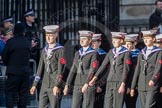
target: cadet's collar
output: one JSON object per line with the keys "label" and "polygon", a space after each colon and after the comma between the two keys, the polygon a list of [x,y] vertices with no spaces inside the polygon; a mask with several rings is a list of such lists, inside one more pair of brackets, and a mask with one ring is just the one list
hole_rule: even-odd
{"label": "cadet's collar", "polygon": [[120,51],[116,53],[116,51],[115,53],[116,48],[113,48],[112,51],[114,55],[114,59],[115,58],[119,55],[123,53],[128,51],[128,49],[122,46],[123,47],[119,50]]}
{"label": "cadet's collar", "polygon": [[[55,43],[57,44],[52,48],[52,51],[60,48],[62,48],[64,47],[59,44],[59,43]],[[45,52],[49,51],[48,50],[49,45],[47,44],[45,47]]]}
{"label": "cadet's collar", "polygon": [[147,47],[147,50],[151,50],[155,47],[153,46],[151,47]]}
{"label": "cadet's collar", "polygon": [[85,47],[82,47],[83,51],[86,52],[88,50],[89,46]]}
{"label": "cadet's collar", "polygon": [[115,48],[117,54],[118,51],[119,52],[122,48],[122,46],[119,46],[121,47]]}
{"label": "cadet's collar", "polygon": [[131,51],[131,57],[138,57],[138,55],[140,51],[139,49],[135,49],[135,51]]}
{"label": "cadet's collar", "polygon": [[[149,55],[153,53],[154,52],[162,50],[162,49],[159,48],[155,46],[153,46],[152,50],[151,48],[151,53]],[[146,53],[147,47],[146,47],[142,49],[142,53],[146,58]]]}
{"label": "cadet's collar", "polygon": [[[121,52],[125,51],[123,52],[128,51],[128,49],[122,46],[121,47],[120,49],[117,53],[123,53]],[[116,53],[116,52],[116,48],[113,48],[113,53]]]}
{"label": "cadet's collar", "polygon": [[89,47],[85,52],[83,55],[83,48],[80,48],[79,51],[79,55],[82,56],[95,51],[92,47]]}
{"label": "cadet's collar", "polygon": [[99,48],[97,51],[99,55],[107,54],[103,49]]}

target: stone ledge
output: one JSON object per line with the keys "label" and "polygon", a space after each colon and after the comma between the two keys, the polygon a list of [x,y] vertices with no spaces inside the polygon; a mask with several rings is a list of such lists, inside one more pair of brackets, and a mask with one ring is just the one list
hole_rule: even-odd
{"label": "stone ledge", "polygon": [[118,25],[123,26],[133,26],[144,25],[148,25],[149,23],[149,19],[136,19],[132,20],[120,20],[120,24]]}

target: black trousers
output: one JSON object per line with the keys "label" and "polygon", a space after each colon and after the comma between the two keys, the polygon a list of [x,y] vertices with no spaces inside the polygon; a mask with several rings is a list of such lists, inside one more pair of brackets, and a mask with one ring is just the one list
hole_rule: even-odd
{"label": "black trousers", "polygon": [[157,104],[157,108],[161,108],[162,106],[162,93],[159,92],[158,95]]}
{"label": "black trousers", "polygon": [[105,92],[100,92],[102,93],[96,93],[95,96],[95,101],[94,108],[104,108],[104,102]]}
{"label": "black trousers", "polygon": [[158,90],[154,90],[156,91],[138,91],[140,99],[141,107],[142,108],[156,108],[157,99],[158,95]]}
{"label": "black trousers", "polygon": [[74,88],[72,100],[72,108],[94,108],[95,94],[95,88],[91,87],[89,87],[87,91],[83,94],[81,91],[82,86],[81,88],[81,86],[76,87],[76,85]]}
{"label": "black trousers", "polygon": [[[28,99],[27,99],[29,92],[29,76],[21,76],[9,74],[8,73],[5,85],[7,87],[5,87],[6,103],[6,108],[14,108],[14,102],[17,101],[18,101],[17,103],[17,107],[20,108],[26,108],[27,102]],[[15,95],[17,95],[17,96],[16,100],[15,97],[14,99]]]}
{"label": "black trousers", "polygon": [[39,96],[39,108],[49,108],[47,107],[51,106],[51,108],[60,108],[61,99],[61,95],[59,94],[56,96],[54,96],[53,92],[53,88],[41,88]]}
{"label": "black trousers", "polygon": [[136,108],[136,103],[138,96],[138,92],[136,88],[135,92],[135,96],[131,97],[130,94],[129,92],[129,94],[125,94],[125,100],[124,98],[125,102],[126,108]]}

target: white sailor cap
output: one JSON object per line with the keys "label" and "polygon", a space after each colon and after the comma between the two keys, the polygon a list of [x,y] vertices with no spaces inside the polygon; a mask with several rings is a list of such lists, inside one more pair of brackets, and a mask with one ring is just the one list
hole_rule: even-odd
{"label": "white sailor cap", "polygon": [[29,16],[35,16],[34,13],[34,11],[32,10],[28,10],[30,11],[26,11],[24,15],[24,17]]}
{"label": "white sailor cap", "polygon": [[157,34],[158,30],[158,28],[155,28],[150,30],[153,34]]}
{"label": "white sailor cap", "polygon": [[79,36],[82,37],[91,37],[92,38],[94,33],[90,31],[84,30],[79,30],[81,31],[77,31],[79,32]]}
{"label": "white sailor cap", "polygon": [[111,32],[112,36],[112,38],[117,38],[124,39],[126,34],[128,33],[118,32]]}
{"label": "white sailor cap", "polygon": [[149,36],[150,37],[154,37],[155,35],[155,33],[153,31],[149,30],[145,31],[141,31],[142,35],[142,37],[148,37]]}
{"label": "white sailor cap", "polygon": [[93,34],[92,40],[95,41],[101,41],[103,39],[101,38],[102,34]]}
{"label": "white sailor cap", "polygon": [[49,26],[44,26],[43,29],[45,29],[46,33],[53,34],[57,33],[58,31],[59,33],[59,26],[57,25],[47,25]]}
{"label": "white sailor cap", "polygon": [[13,17],[8,17],[4,19],[3,18],[2,23],[8,22],[12,22],[13,21]]}
{"label": "white sailor cap", "polygon": [[156,40],[156,43],[162,43],[162,34],[159,34],[155,36]]}
{"label": "white sailor cap", "polygon": [[137,40],[138,34],[127,34],[129,35],[125,35],[125,41],[128,42],[132,42]]}

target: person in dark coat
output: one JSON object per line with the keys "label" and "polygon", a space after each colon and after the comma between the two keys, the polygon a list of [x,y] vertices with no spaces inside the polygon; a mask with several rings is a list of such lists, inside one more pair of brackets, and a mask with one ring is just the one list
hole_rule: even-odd
{"label": "person in dark coat", "polygon": [[93,87],[89,87],[89,85],[88,84],[91,79],[97,70],[98,68],[98,61],[97,59],[98,55],[97,51],[96,51],[91,47],[91,43],[93,34],[93,32],[85,30],[81,30],[83,31],[79,31],[80,38],[80,42],[81,48],[75,54],[74,61],[73,59],[73,64],[71,68],[70,72],[68,76],[64,90],[64,95],[67,95],[68,93],[68,91],[72,85],[72,84],[74,80],[74,85],[72,101],[72,108],[94,108],[95,96],[95,88]]}
{"label": "person in dark coat", "polygon": [[126,48],[122,46],[124,42],[125,33],[117,32],[112,32],[112,42],[114,46],[114,48],[109,51],[104,60],[99,68],[97,72],[90,82],[89,83],[90,86],[93,86],[98,78],[99,78],[99,74],[100,76],[104,71],[104,70],[110,63],[110,68],[107,79],[106,91],[105,100],[104,105],[105,103],[105,108],[123,108],[124,99],[125,91],[129,76],[130,71],[130,67],[132,63],[131,60],[130,53]]}
{"label": "person in dark coat", "polygon": [[161,26],[162,22],[162,0],[156,0],[155,4],[156,6],[155,12],[151,14],[151,15],[149,19],[149,28],[151,29],[155,29],[159,27],[160,24]]}
{"label": "person in dark coat", "polygon": [[145,43],[146,47],[142,49],[138,56],[137,64],[135,72],[133,78],[132,82],[130,95],[133,96],[135,95],[135,91],[136,87],[138,89],[138,93],[140,98],[141,108],[154,108],[156,107],[157,99],[159,91],[160,85],[160,80],[162,65],[162,50],[154,45],[155,38],[154,33],[153,33],[150,31],[142,31],[144,43]]}
{"label": "person in dark coat", "polygon": [[58,31],[59,27],[58,25],[48,25],[50,26],[45,26],[44,28],[46,32],[46,40],[47,44],[43,50],[41,54],[41,55],[38,67],[37,73],[34,80],[32,88],[30,89],[30,93],[33,94],[34,94],[35,90],[42,75],[43,76],[41,88],[39,98],[39,108],[48,108],[48,106],[51,106],[51,108],[60,108],[61,94],[62,83],[63,81],[64,70],[66,62],[64,55],[64,47],[55,41],[58,35]]}
{"label": "person in dark coat", "polygon": [[127,90],[125,96],[125,102],[126,108],[136,108],[136,103],[138,95],[137,89],[135,89],[135,93],[136,92],[134,97],[131,97],[130,94],[130,90],[133,77],[134,73],[137,63],[137,58],[140,51],[139,49],[135,48],[136,43],[137,45],[137,40],[138,34],[128,34],[130,35],[126,35],[125,40],[125,46],[131,53],[131,57],[132,63],[130,71],[130,75],[129,80],[127,86]]}
{"label": "person in dark coat", "polygon": [[38,65],[40,54],[39,36],[37,34],[37,29],[35,25],[35,17],[34,12],[33,10],[29,10],[27,11],[26,11],[24,15],[24,18],[25,22],[24,20],[25,28],[25,35],[31,42],[31,47],[32,45],[31,52],[31,59],[34,59]]}
{"label": "person in dark coat", "polygon": [[29,88],[29,82],[30,66],[29,68],[30,51],[31,45],[29,41],[25,38],[24,34],[25,30],[25,26],[21,23],[17,23],[14,28],[14,38],[8,40],[4,48],[2,55],[2,59],[5,65],[7,66],[6,75],[7,76],[6,83],[5,87],[6,87],[5,93],[6,95],[6,107],[9,108],[14,108],[14,103],[15,101],[13,97],[16,95],[18,95],[19,100],[18,101],[17,107],[20,108],[26,108],[27,103],[27,99]]}
{"label": "person in dark coat", "polygon": [[[96,86],[95,102],[94,108],[103,108],[104,106],[104,99],[106,88],[106,84],[107,72],[108,68],[106,68],[105,71],[106,72],[101,75],[100,76],[98,82],[95,86]],[[101,36],[103,35],[99,34],[93,34],[92,41],[92,48],[96,50],[98,52],[99,56],[98,59],[99,57],[99,67],[102,63],[102,62],[104,59],[107,53],[108,52],[106,52],[101,48],[100,47],[102,43],[101,42],[102,38]]]}

